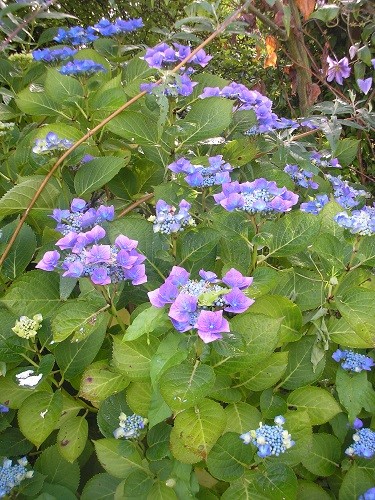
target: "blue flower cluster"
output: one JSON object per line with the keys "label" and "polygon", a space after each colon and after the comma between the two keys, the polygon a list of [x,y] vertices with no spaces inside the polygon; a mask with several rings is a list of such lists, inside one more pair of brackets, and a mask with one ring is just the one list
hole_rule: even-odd
{"label": "blue flower cluster", "polygon": [[114,245],[98,244],[106,235],[106,230],[98,224],[107,221],[111,221],[114,217],[114,207],[101,206],[97,209],[87,207],[85,200],[79,199],[73,199],[70,210],[55,209],[52,216],[58,223],[57,228],[64,236],[57,241],[56,245],[63,251],[69,251],[64,253],[60,263],[60,254],[57,250],[46,252],[36,268],[48,271],[53,271],[58,267],[64,270],[63,276],[72,278],[89,277],[95,285],[106,285],[129,279],[133,285],[138,285],[146,282],[145,267],[142,263],[146,258],[137,252],[138,242],[123,235],[117,237]]}
{"label": "blue flower cluster", "polygon": [[339,161],[337,158],[332,158],[330,154],[330,153],[321,152],[313,151],[310,155],[310,160],[312,164],[320,168],[328,168],[326,167],[335,168],[341,168],[341,164],[340,166]]}
{"label": "blue flower cluster", "polygon": [[107,72],[106,68],[101,64],[97,63],[92,60],[75,60],[69,62],[65,65],[60,68],[59,71],[62,75],[74,75],[87,74],[91,74],[99,72]]}
{"label": "blue flower cluster", "polygon": [[348,456],[356,456],[369,459],[373,457],[375,453],[375,432],[368,428],[360,428],[353,436],[353,441],[352,445],[347,448],[345,452]]}
{"label": "blue flower cluster", "polygon": [[183,73],[180,72],[180,74],[174,74],[168,73],[161,75],[161,84],[151,83],[143,83],[139,86],[141,91],[145,91],[150,94],[163,94],[168,97],[176,97],[179,95],[188,96],[192,93],[194,88],[198,83],[192,81],[189,77],[187,72]]}
{"label": "blue flower cluster", "polygon": [[290,211],[292,206],[298,202],[298,195],[286,189],[286,187],[278,188],[274,181],[268,181],[262,177],[251,182],[246,182],[241,184],[236,181],[231,183],[224,183],[222,186],[223,191],[214,195],[215,201],[228,211],[233,211],[236,209],[253,214],[258,213],[265,216],[266,215]]}
{"label": "blue flower cluster", "polygon": [[1,404],[0,405],[0,413],[5,413],[9,412],[9,407],[5,405]]}
{"label": "blue flower cluster", "polygon": [[357,498],[359,499],[357,500],[375,500],[375,487],[373,487],[369,489]]}
{"label": "blue flower cluster", "polygon": [[309,213],[316,215],[320,212],[325,205],[329,202],[329,197],[325,194],[321,194],[319,195],[318,195],[313,199],[300,205],[300,210],[304,212]]}
{"label": "blue flower cluster", "polygon": [[367,235],[371,236],[371,235],[375,234],[375,207],[364,206],[361,210],[353,210],[350,216],[347,212],[341,212],[335,215],[334,219],[340,226],[345,228],[349,230],[352,234]]}
{"label": "blue flower cluster", "polygon": [[67,30],[59,27],[57,35],[54,40],[59,43],[69,43],[72,45],[86,45],[95,41],[98,37],[94,28],[90,27],[86,29],[79,26],[75,26]]}
{"label": "blue flower cluster", "polygon": [[233,170],[232,166],[224,161],[222,155],[213,156],[208,158],[208,166],[199,165],[195,165],[185,158],[181,158],[169,165],[168,168],[173,172],[177,174],[182,173],[187,174],[184,178],[189,185],[196,188],[203,188],[230,182],[229,172]]}
{"label": "blue flower cluster", "polygon": [[0,468],[0,499],[6,496],[26,478],[30,478],[34,475],[32,470],[27,470],[26,467],[28,463],[27,459],[25,457],[17,461],[19,463],[13,465],[12,460],[5,458],[3,464]]}
{"label": "blue flower cluster", "polygon": [[[148,48],[144,57],[144,59],[150,67],[160,69],[171,69],[177,62],[185,59],[191,52],[191,47],[175,43],[174,43],[172,47],[165,43],[162,43],[152,48]],[[189,64],[194,64],[205,67],[212,58],[212,56],[207,55],[205,51],[201,49],[193,56],[189,62]]]}
{"label": "blue flower cluster", "polygon": [[35,144],[32,149],[33,153],[40,154],[56,150],[69,149],[73,144],[73,142],[67,139],[60,139],[57,134],[53,132],[49,132],[44,139],[36,139]]}
{"label": "blue flower cluster", "polygon": [[333,187],[333,194],[336,201],[344,208],[349,209],[353,207],[358,205],[363,197],[368,197],[368,193],[364,190],[358,190],[350,186],[348,181],[342,180],[341,176],[336,177],[329,174],[325,175]]}
{"label": "blue flower cluster", "polygon": [[297,185],[305,188],[318,189],[319,184],[313,181],[312,179],[314,175],[312,172],[302,169],[297,165],[293,165],[289,164],[285,166],[284,170],[291,178]]}
{"label": "blue flower cluster", "polygon": [[[159,288],[148,293],[151,304],[155,307],[163,307],[168,304],[172,304],[168,314],[175,329],[180,332],[185,332],[193,328],[197,328],[197,332],[200,338],[207,343],[223,338],[221,333],[230,331],[229,324],[223,316],[223,311],[233,313],[241,313],[245,311],[253,304],[254,300],[247,297],[243,291],[251,285],[253,278],[244,276],[232,267],[220,281],[215,273],[202,270],[198,273],[202,279],[198,280],[189,279],[190,273],[181,267],[174,266],[164,284]],[[221,285],[217,284],[221,281]]]}
{"label": "blue flower cluster", "polygon": [[121,411],[119,418],[119,427],[114,430],[113,434],[116,440],[117,439],[123,438],[128,439],[135,439],[139,437],[146,424],[148,423],[148,420],[139,415],[134,414],[128,416]]}
{"label": "blue flower cluster", "polygon": [[291,440],[291,435],[282,427],[286,420],[281,416],[277,416],[274,420],[276,425],[272,426],[268,425],[263,425],[261,421],[258,429],[249,431],[239,436],[246,445],[251,443],[257,447],[258,449],[257,455],[262,458],[270,456],[278,456],[283,453],[288,449],[295,445],[295,442]]}
{"label": "blue flower cluster", "polygon": [[47,48],[43,49],[39,49],[32,52],[33,57],[35,61],[42,61],[48,63],[64,60],[69,58],[76,54],[78,50],[67,47],[62,47],[64,48],[52,49]]}
{"label": "blue flower cluster", "polygon": [[111,36],[123,33],[128,33],[136,30],[144,26],[143,22],[141,18],[135,19],[123,20],[118,18],[112,23],[107,19],[103,18],[97,23],[92,27],[103,36]]}
{"label": "blue flower cluster", "polygon": [[179,209],[178,213],[176,207],[169,205],[163,200],[159,200],[156,204],[156,216],[149,217],[149,221],[153,222],[153,229],[155,233],[158,232],[165,234],[175,233],[181,231],[188,226],[195,226],[195,221],[189,213],[189,210],[191,206],[186,200],[182,200],[179,205]]}
{"label": "blue flower cluster", "polygon": [[370,357],[355,352],[351,350],[346,350],[342,351],[338,349],[332,354],[332,358],[337,362],[341,362],[341,367],[345,370],[354,372],[358,373],[364,370],[369,371],[375,364],[374,360]]}

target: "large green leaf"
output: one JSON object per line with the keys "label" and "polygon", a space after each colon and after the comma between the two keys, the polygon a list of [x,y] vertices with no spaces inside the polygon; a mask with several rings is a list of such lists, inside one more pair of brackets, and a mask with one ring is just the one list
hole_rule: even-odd
{"label": "large green leaf", "polygon": [[[37,242],[36,241],[36,237],[32,229],[27,224],[23,224],[21,230],[12,246],[10,251],[3,264],[2,271],[5,276],[10,279],[13,280],[23,272],[31,261],[36,249]],[[11,237],[17,223],[13,222],[2,228],[2,232],[3,232],[0,244],[0,254],[2,254],[5,248],[5,246]]]}
{"label": "large green leaf", "polygon": [[103,435],[108,438],[112,438],[114,429],[118,428],[119,422],[119,416],[121,412],[125,413],[127,415],[133,413],[126,402],[125,396],[125,392],[123,390],[122,392],[112,395],[103,401],[100,405],[99,410],[97,416],[97,423],[100,430]]}
{"label": "large green leaf", "polygon": [[374,335],[372,331],[361,329],[354,330],[344,318],[337,319],[335,318],[331,318],[327,325],[331,341],[344,346],[354,348],[372,348],[374,345]]}
{"label": "large green leaf", "polygon": [[16,104],[23,113],[33,116],[48,116],[50,117],[61,116],[69,119],[69,116],[65,114],[61,109],[60,100],[56,100],[50,96],[44,91],[40,92],[31,90],[30,88],[27,88],[17,94]]}
{"label": "large green leaf", "polygon": [[98,361],[87,367],[82,375],[79,392],[79,396],[86,400],[90,401],[95,405],[102,401],[108,397],[121,391],[129,385],[129,379],[122,374],[114,372],[104,359],[103,361]]}
{"label": "large green leaf", "polygon": [[170,325],[170,321],[163,308],[157,308],[153,306],[150,306],[138,314],[127,329],[123,339],[125,342],[135,340],[143,335],[152,333],[156,329],[161,327],[164,328],[168,327]]}
{"label": "large green leaf", "polygon": [[95,500],[112,500],[117,487],[121,481],[119,478],[116,478],[106,473],[99,473],[92,477],[86,484],[82,492],[81,500],[91,500],[95,497]]}
{"label": "large green leaf", "polygon": [[233,386],[234,388],[243,386],[252,391],[261,391],[274,385],[282,376],[286,369],[288,362],[288,352],[277,352],[272,354],[259,365],[249,367],[241,376],[238,383]]}
{"label": "large green leaf", "polygon": [[75,176],[74,181],[74,185],[76,192],[79,197],[83,197],[87,196],[94,191],[102,187],[111,180],[114,176],[118,174],[121,169],[126,166],[130,158],[130,154],[125,158],[114,157],[108,156],[94,159],[81,166]]}
{"label": "large green leaf", "polygon": [[185,349],[181,338],[181,334],[177,332],[170,332],[161,342],[155,354],[151,359],[150,372],[151,382],[154,388],[156,387],[161,376],[167,369],[180,363],[186,359],[188,354],[187,350]]}
{"label": "large green leaf", "polygon": [[375,312],[373,306],[375,302],[375,291],[358,287],[354,287],[347,290],[340,296],[336,297],[336,304],[339,311],[355,332],[361,335],[372,335],[373,342],[373,346],[375,346]]}
{"label": "large green leaf", "polygon": [[356,256],[357,260],[363,265],[370,266],[375,266],[375,235],[371,236],[366,236],[360,240],[357,251]]}
{"label": "large green leaf", "polygon": [[84,94],[84,90],[81,84],[76,78],[64,75],[63,75],[57,70],[50,67],[47,71],[47,75],[44,83],[46,95],[61,105],[72,104],[77,99],[82,98]]}
{"label": "large green leaf", "polygon": [[[9,408],[16,409],[20,408],[24,401],[30,396],[31,392],[36,390],[28,387],[21,387],[16,381],[16,376],[17,374],[25,371],[25,367],[19,367],[15,369],[8,371],[5,376],[0,376],[0,387],[1,401],[6,402],[6,404]],[[37,390],[52,394],[52,391],[48,382],[46,382],[43,377],[37,385]]]}
{"label": "large green leaf", "polygon": [[147,341],[142,338],[128,342],[124,342],[118,337],[113,337],[113,363],[116,370],[127,375],[131,379],[144,379],[149,377],[150,363],[151,359],[159,344],[159,340],[154,337],[150,337]]}
{"label": "large green leaf", "polygon": [[297,479],[292,469],[285,464],[273,461],[265,461],[263,465],[259,467],[259,471],[257,475],[255,484],[258,492],[264,494],[268,498],[272,498],[272,500],[282,500],[286,499],[291,500],[296,499],[297,487],[298,486]]}
{"label": "large green leaf", "polygon": [[57,445],[45,449],[35,462],[35,470],[45,475],[48,482],[54,485],[60,485],[65,487],[74,493],[77,491],[80,478],[80,470],[77,462],[70,463],[62,457],[57,448]]}
{"label": "large green leaf", "polygon": [[226,406],[225,411],[227,418],[227,423],[224,432],[236,432],[240,434],[245,433],[252,429],[256,429],[261,421],[261,415],[258,409],[244,402],[238,402]]}
{"label": "large green leaf", "polygon": [[310,418],[312,425],[322,424],[328,421],[336,415],[341,412],[341,408],[331,394],[324,389],[316,387],[302,387],[292,392],[288,397],[287,402],[289,407],[292,406],[299,410],[306,410]]}
{"label": "large green leaf", "polygon": [[130,470],[139,469],[143,470],[142,462],[142,458],[137,448],[136,444],[129,441],[122,441],[111,438],[106,438],[94,441],[95,450],[99,461],[107,472],[113,476],[122,479],[132,471]]}
{"label": "large green leaf", "polygon": [[193,273],[198,273],[200,269],[209,269],[213,266],[216,259],[216,248],[220,238],[220,233],[214,229],[201,227],[197,229],[185,232],[177,241],[177,257],[178,265],[188,270]]}
{"label": "large green leaf", "polygon": [[318,476],[323,476],[323,477],[332,475],[338,468],[340,464],[341,447],[340,443],[336,437],[325,433],[320,433],[318,434],[313,434],[312,439],[312,444],[302,461],[302,463],[309,471]]}
{"label": "large green leaf", "polygon": [[62,395],[59,391],[52,394],[45,392],[36,392],[30,395],[22,404],[18,412],[18,421],[20,429],[26,438],[38,447],[41,445],[54,429],[59,419],[62,408]]}
{"label": "large green leaf", "polygon": [[67,461],[71,463],[81,455],[85,447],[88,435],[88,424],[85,417],[72,417],[64,422],[60,428],[57,437],[57,446],[60,453]]}
{"label": "large green leaf", "polygon": [[336,373],[336,388],[340,402],[348,412],[348,417],[350,422],[353,422],[355,418],[359,415],[362,409],[370,399],[370,393],[373,393],[372,384],[367,379],[367,375],[365,371],[358,373],[349,373],[340,367]]}
{"label": "large green leaf", "polygon": [[126,110],[127,111],[116,117],[107,124],[107,129],[115,134],[120,136],[135,144],[144,145],[154,145],[158,144],[158,134],[157,121],[149,115],[145,115],[139,112]]}
{"label": "large green leaf", "polygon": [[339,500],[347,500],[358,499],[360,495],[362,495],[369,489],[373,487],[374,481],[370,474],[366,471],[362,469],[355,463],[353,463],[350,469],[345,475],[340,488],[339,495]]}
{"label": "large green leaf", "polygon": [[150,429],[147,435],[147,439],[148,447],[146,454],[147,458],[151,461],[156,461],[161,459],[165,457],[169,454],[169,445],[171,429],[171,426],[165,423],[166,422],[161,422]]}

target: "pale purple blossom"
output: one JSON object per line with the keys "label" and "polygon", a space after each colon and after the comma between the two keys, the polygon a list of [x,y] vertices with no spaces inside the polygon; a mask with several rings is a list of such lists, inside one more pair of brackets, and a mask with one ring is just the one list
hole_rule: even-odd
{"label": "pale purple blossom", "polygon": [[349,77],[351,72],[351,68],[350,68],[348,59],[346,56],[338,61],[337,59],[333,59],[329,56],[327,56],[328,67],[327,74],[327,81],[331,83],[334,79],[338,85],[343,85],[343,80]]}

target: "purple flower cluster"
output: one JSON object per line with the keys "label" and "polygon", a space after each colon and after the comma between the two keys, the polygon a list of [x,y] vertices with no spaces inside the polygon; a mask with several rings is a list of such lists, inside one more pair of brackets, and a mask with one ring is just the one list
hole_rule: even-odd
{"label": "purple flower cluster", "polygon": [[141,433],[148,421],[148,420],[137,414],[133,414],[128,416],[121,411],[119,418],[119,427],[114,430],[113,434],[116,440],[117,439],[123,438],[128,439],[135,439],[139,437]]}
{"label": "purple flower cluster", "polygon": [[49,152],[54,150],[69,149],[73,144],[73,142],[67,139],[60,139],[57,134],[53,132],[49,132],[44,139],[36,139],[35,143],[32,149],[33,153],[38,154]]}
{"label": "purple flower cluster", "polygon": [[195,221],[189,213],[189,210],[191,206],[186,200],[182,200],[179,205],[179,209],[178,213],[176,207],[169,205],[163,200],[159,200],[156,204],[156,216],[149,217],[149,221],[153,222],[153,229],[155,233],[158,232],[165,234],[175,233],[181,231],[186,227],[195,225]]}
{"label": "purple flower cluster", "polygon": [[195,165],[185,158],[181,158],[169,165],[168,168],[173,172],[177,174],[182,173],[187,174],[184,178],[185,180],[190,186],[203,188],[230,182],[229,172],[233,170],[232,166],[224,161],[222,155],[213,156],[208,158],[208,166],[199,165]]}
{"label": "purple flower cluster", "polygon": [[357,498],[359,499],[357,500],[375,500],[375,487],[373,487],[369,489]]}
{"label": "purple flower cluster", "polygon": [[138,242],[123,235],[117,237],[114,245],[100,244],[97,243],[106,237],[106,230],[98,224],[112,220],[114,216],[114,207],[101,206],[97,209],[87,207],[86,201],[79,199],[73,199],[71,206],[71,211],[55,209],[52,216],[58,223],[56,229],[64,235],[55,244],[64,252],[61,256],[57,250],[46,252],[36,267],[46,271],[53,271],[58,267],[64,271],[63,276],[75,278],[84,277],[90,277],[92,282],[97,285],[105,285],[129,279],[135,285],[146,283],[145,267],[142,263],[145,259],[144,255],[139,254],[136,249]]}
{"label": "purple flower cluster", "polygon": [[[144,57],[144,59],[150,67],[160,69],[169,69],[179,61],[184,60],[191,52],[190,46],[185,46],[174,42],[173,47],[172,47],[165,43],[162,43],[152,48],[148,48]],[[205,51],[201,48],[192,58],[189,62],[189,64],[194,64],[205,67],[212,58],[212,56],[207,55]]]}
{"label": "purple flower cluster", "polygon": [[350,216],[347,212],[341,212],[335,215],[334,219],[340,226],[345,228],[349,230],[352,234],[367,235],[371,236],[371,235],[375,234],[375,207],[364,206],[361,210],[353,210]]}
{"label": "purple flower cluster", "polygon": [[179,95],[188,96],[192,93],[194,88],[198,83],[191,80],[186,72],[181,74],[173,74],[169,73],[161,76],[161,84],[151,83],[143,83],[139,86],[141,91],[145,91],[150,94],[163,94],[168,97],[176,97]]}
{"label": "purple flower cluster", "polygon": [[325,194],[321,194],[319,195],[318,195],[313,199],[300,205],[300,210],[304,212],[309,213],[316,215],[320,212],[325,205],[329,202],[329,197]]}
{"label": "purple flower cluster", "polygon": [[69,58],[73,56],[77,53],[77,49],[72,49],[68,47],[64,47],[57,49],[51,49],[47,48],[43,49],[39,49],[32,52],[33,57],[35,61],[42,61],[48,63],[64,60]]}
{"label": "purple flower cluster", "polygon": [[360,428],[353,436],[353,441],[352,445],[347,448],[345,452],[348,456],[356,456],[365,458],[369,459],[373,457],[375,453],[375,432],[368,428]]}
{"label": "purple flower cluster", "polygon": [[289,164],[285,166],[284,170],[291,178],[297,185],[305,188],[318,189],[319,185],[315,182],[312,179],[314,175],[312,172],[305,170],[301,168],[297,165],[291,165]]}
{"label": "purple flower cluster", "polygon": [[58,29],[58,33],[54,40],[59,43],[69,43],[73,45],[85,45],[90,43],[94,41],[98,38],[95,31],[91,26],[86,29],[79,26],[75,26],[67,30],[60,28]]}
{"label": "purple flower cluster", "polygon": [[326,167],[335,168],[341,168],[341,166],[337,158],[332,158],[330,154],[328,153],[320,153],[316,151],[313,151],[310,155],[310,160],[312,164],[320,168],[328,168]]}
{"label": "purple flower cluster", "polygon": [[328,174],[326,176],[333,188],[333,194],[336,201],[344,208],[348,209],[358,205],[362,201],[358,198],[364,197],[368,197],[368,193],[364,190],[358,190],[350,186],[348,181],[342,180],[341,176],[336,177]]}
{"label": "purple flower cluster", "polygon": [[327,81],[331,83],[334,79],[338,85],[343,85],[343,79],[349,78],[351,70],[347,56],[339,60],[331,58],[330,56],[327,56],[328,69],[327,72]]}
{"label": "purple flower cluster", "polygon": [[103,65],[96,62],[92,60],[75,60],[69,62],[65,65],[60,68],[59,71],[62,75],[74,75],[87,74],[91,74],[99,72],[105,72],[107,71]]}
{"label": "purple flower cluster", "polygon": [[115,20],[112,24],[108,19],[103,18],[97,23],[92,27],[103,36],[111,36],[116,35],[122,33],[128,33],[136,30],[144,26],[142,18],[134,19],[123,20],[119,18]]}
{"label": "purple flower cluster", "polygon": [[5,405],[1,404],[0,405],[0,413],[5,413],[9,412],[9,407]]}
{"label": "purple flower cluster", "polygon": [[259,213],[263,215],[290,211],[292,206],[298,202],[298,195],[290,191],[288,191],[286,187],[278,188],[274,181],[268,181],[262,177],[251,182],[246,182],[241,184],[236,181],[222,186],[223,191],[214,195],[215,201],[224,207],[227,211],[240,210],[253,214]]}
{"label": "purple flower cluster", "polygon": [[231,313],[241,313],[245,311],[253,304],[254,300],[247,297],[243,291],[251,285],[253,278],[244,276],[238,271],[232,268],[219,280],[214,272],[199,271],[200,280],[190,280],[190,273],[181,267],[174,266],[164,284],[157,289],[148,293],[151,304],[156,307],[163,307],[167,304],[171,304],[169,316],[173,325],[177,331],[184,332],[196,327],[199,336],[206,344],[222,338],[222,333],[231,331],[228,322],[223,316],[223,311]]}
{"label": "purple flower cluster", "polygon": [[343,350],[338,349],[332,354],[332,358],[337,362],[341,362],[341,367],[345,370],[354,372],[358,373],[364,370],[371,371],[371,369],[375,364],[374,360],[371,358],[362,354],[356,353],[351,350]]}

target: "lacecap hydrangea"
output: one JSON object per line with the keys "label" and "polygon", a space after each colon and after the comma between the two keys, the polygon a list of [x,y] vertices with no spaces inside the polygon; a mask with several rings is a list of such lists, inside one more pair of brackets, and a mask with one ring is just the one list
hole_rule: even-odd
{"label": "lacecap hydrangea", "polygon": [[139,437],[141,433],[148,421],[148,420],[137,414],[127,415],[125,413],[121,412],[119,416],[119,427],[114,430],[113,434],[116,440],[117,439],[123,438],[128,439],[135,439]]}
{"label": "lacecap hydrangea", "polygon": [[13,464],[12,460],[5,458],[3,462],[2,466],[0,466],[0,499],[10,494],[13,489],[20,485],[20,484],[25,478],[30,478],[34,475],[32,470],[27,470],[26,467],[28,463],[27,459],[24,457],[19,459],[17,463]]}
{"label": "lacecap hydrangea", "polygon": [[334,216],[334,220],[342,227],[349,230],[352,234],[356,234],[366,236],[370,236],[375,234],[375,207],[364,206],[361,210],[353,210],[351,214],[349,214],[346,212],[340,212]]}
{"label": "lacecap hydrangea", "polygon": [[357,498],[359,499],[357,500],[375,500],[375,487],[373,487],[369,489]]}
{"label": "lacecap hydrangea", "polygon": [[229,183],[231,179],[229,174],[233,169],[231,165],[223,160],[223,156],[220,155],[207,158],[208,165],[194,164],[189,160],[184,158],[180,158],[168,166],[169,169],[176,174],[188,174],[183,178],[191,187],[200,188],[210,187],[214,185],[220,185],[224,183]]}
{"label": "lacecap hydrangea", "polygon": [[329,196],[325,194],[321,194],[319,195],[307,202],[301,203],[300,208],[301,211],[315,215],[318,215],[319,213],[323,208],[329,201]]}
{"label": "lacecap hydrangea", "polygon": [[306,170],[301,168],[297,165],[289,164],[285,166],[284,170],[291,178],[295,183],[297,185],[305,188],[318,189],[319,184],[312,180],[314,175],[312,172]]}
{"label": "lacecap hydrangea", "polygon": [[375,364],[374,360],[372,358],[359,353],[357,353],[351,350],[343,350],[338,349],[332,354],[332,358],[337,362],[341,363],[341,366],[344,370],[353,372],[358,373],[362,371],[371,371],[371,369]]}
{"label": "lacecap hydrangea", "polygon": [[375,452],[375,432],[368,428],[363,427],[358,429],[353,436],[353,442],[345,451],[346,455],[353,457],[353,456],[357,456],[363,458],[370,459],[374,456]]}
{"label": "lacecap hydrangea", "polygon": [[67,59],[73,56],[77,53],[78,49],[73,49],[69,47],[63,47],[61,48],[51,49],[47,48],[43,49],[38,49],[32,52],[33,59],[36,61],[42,61],[46,63],[51,63]]}
{"label": "lacecap hydrangea", "polygon": [[148,218],[149,221],[153,222],[153,231],[165,234],[177,233],[178,232],[189,226],[195,226],[195,222],[192,216],[190,215],[189,210],[192,206],[186,200],[182,200],[179,204],[179,212],[175,207],[168,204],[163,200],[159,200],[156,204],[156,215]]}
{"label": "lacecap hydrangea", "polygon": [[32,149],[33,153],[38,154],[48,153],[52,151],[58,150],[69,149],[73,145],[73,141],[69,140],[65,138],[59,138],[57,134],[53,132],[50,132],[46,134],[45,138],[41,139],[36,139],[35,143]]}
{"label": "lacecap hydrangea", "polygon": [[190,273],[181,267],[174,266],[164,284],[157,289],[148,293],[151,304],[156,307],[163,307],[167,304],[171,304],[168,314],[175,329],[180,332],[185,332],[192,329],[196,329],[199,336],[206,344],[222,338],[222,333],[230,331],[229,323],[223,316],[224,312],[236,314],[244,312],[254,303],[253,299],[247,297],[243,291],[251,285],[253,278],[244,276],[232,267],[220,280],[215,273],[202,270],[198,273],[201,279],[190,279]]}

